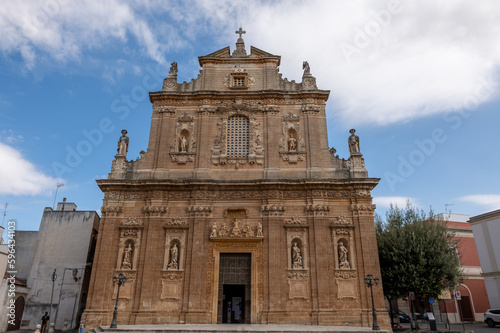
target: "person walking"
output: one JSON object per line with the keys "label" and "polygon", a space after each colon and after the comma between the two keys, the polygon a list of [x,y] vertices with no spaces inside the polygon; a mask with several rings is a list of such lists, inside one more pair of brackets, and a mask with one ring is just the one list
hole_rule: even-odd
{"label": "person walking", "polygon": [[41,321],[42,319],[41,329],[40,333],[46,333],[46,330],[47,324],[50,319],[48,312],[45,312],[44,316],[43,314]]}

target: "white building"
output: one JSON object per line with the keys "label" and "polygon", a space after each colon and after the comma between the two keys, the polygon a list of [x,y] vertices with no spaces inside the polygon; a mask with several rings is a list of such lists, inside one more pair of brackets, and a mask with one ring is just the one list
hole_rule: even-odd
{"label": "white building", "polygon": [[45,208],[39,230],[35,235],[31,232],[18,232],[18,242],[20,247],[17,253],[27,259],[32,258],[30,266],[18,267],[22,271],[29,269],[27,284],[29,289],[27,303],[24,311],[21,329],[32,329],[41,322],[41,318],[46,311],[51,314],[51,322],[55,322],[55,328],[60,331],[66,322],[70,323],[69,328],[74,328],[80,317],[85,305],[96,237],[100,219],[95,211],[77,211],[75,203],[68,203],[65,198],[54,211],[51,207]]}
{"label": "white building", "polygon": [[490,304],[492,308],[500,308],[500,222],[500,210],[496,210],[470,218],[469,223],[471,224],[481,265]]}

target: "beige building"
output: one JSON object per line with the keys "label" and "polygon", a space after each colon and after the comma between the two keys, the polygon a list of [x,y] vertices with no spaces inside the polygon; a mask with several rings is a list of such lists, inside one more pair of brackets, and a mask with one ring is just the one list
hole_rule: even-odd
{"label": "beige building", "polygon": [[[108,179],[97,181],[104,196],[95,262],[84,319],[90,328],[111,323],[117,288],[113,283],[113,276],[123,273],[128,279],[119,292],[118,324],[214,323],[291,323],[321,325],[372,326],[370,289],[363,283],[367,273],[380,277],[371,192],[380,179],[368,177],[356,132],[346,133],[344,144],[349,145],[350,157],[346,160],[341,158],[328,146],[325,107],[330,91],[318,89],[307,62],[302,63],[304,74],[300,83],[282,78],[279,72],[280,57],[251,46],[248,55],[241,34],[233,52],[227,47],[198,59],[202,70],[197,78],[181,84],[177,83],[177,64],[173,63],[161,90],[149,93],[153,109],[148,150],[135,161],[127,161],[128,138],[123,130]],[[375,286],[374,293],[381,328],[390,328],[384,305],[382,288]]]}

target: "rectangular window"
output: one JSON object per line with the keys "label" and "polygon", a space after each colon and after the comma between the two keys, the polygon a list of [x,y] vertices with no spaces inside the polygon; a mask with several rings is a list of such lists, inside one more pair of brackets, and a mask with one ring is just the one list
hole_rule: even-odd
{"label": "rectangular window", "polygon": [[245,77],[233,77],[233,87],[245,87]]}

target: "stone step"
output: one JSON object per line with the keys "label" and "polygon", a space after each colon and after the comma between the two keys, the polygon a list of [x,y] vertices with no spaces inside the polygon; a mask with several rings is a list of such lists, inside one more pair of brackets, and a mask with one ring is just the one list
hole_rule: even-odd
{"label": "stone step", "polygon": [[306,325],[288,325],[270,324],[266,325],[260,324],[221,324],[217,325],[213,324],[173,324],[169,325],[118,325],[118,327],[113,329],[108,326],[101,326],[95,329],[95,333],[171,333],[175,332],[184,333],[214,333],[218,332],[233,333],[239,333],[243,332],[248,333],[258,332],[277,333],[295,333],[299,332],[306,333],[313,333],[318,332],[329,333],[366,333],[370,332],[391,333],[387,330],[374,331],[369,327],[326,326]]}

